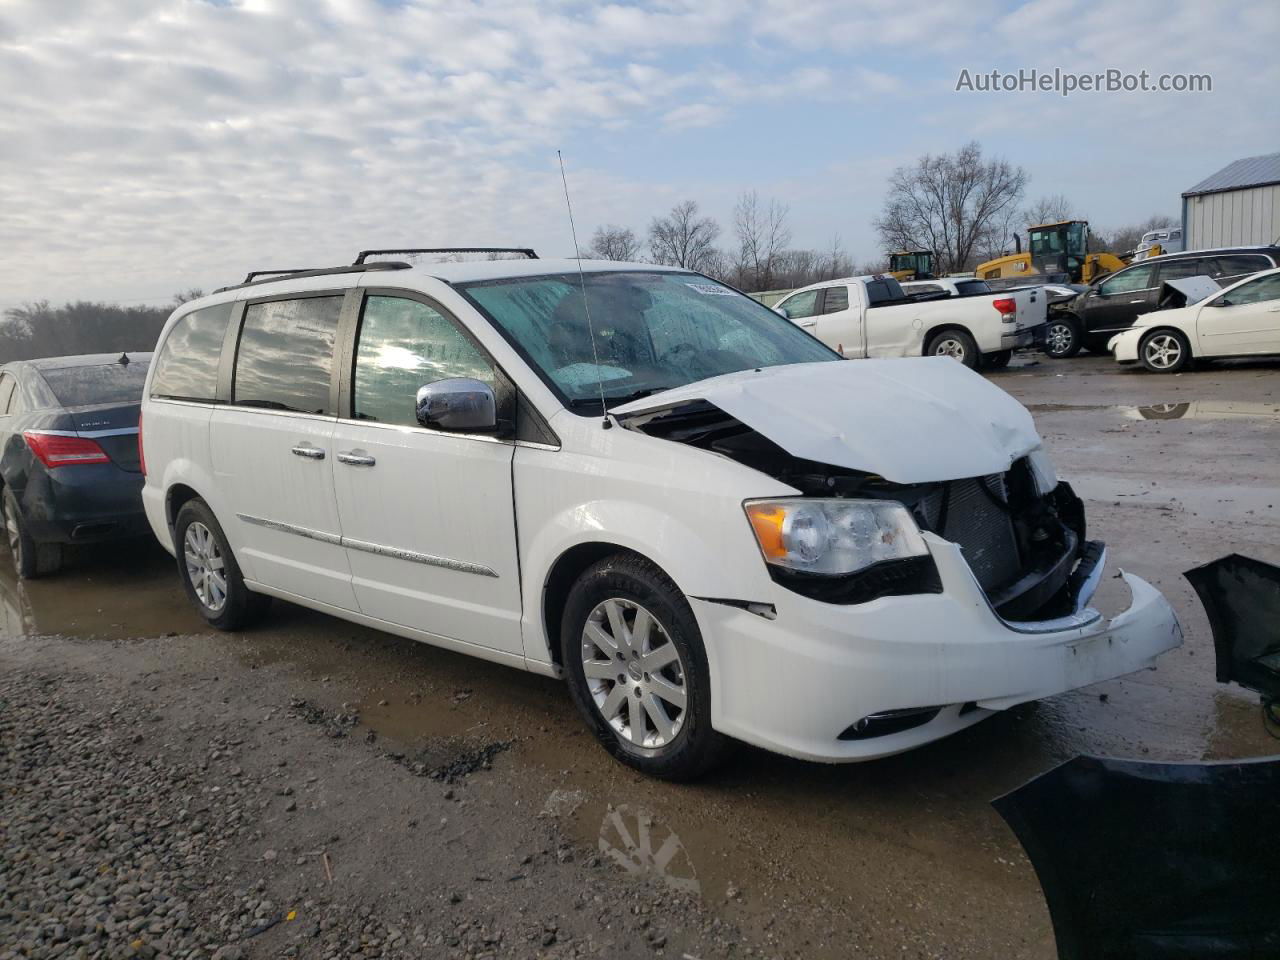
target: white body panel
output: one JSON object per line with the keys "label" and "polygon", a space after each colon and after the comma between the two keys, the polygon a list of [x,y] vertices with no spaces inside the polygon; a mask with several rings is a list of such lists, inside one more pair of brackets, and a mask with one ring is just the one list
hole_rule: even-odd
{"label": "white body panel", "polygon": [[[566,410],[525,361],[447,281],[577,269],[571,262],[491,263],[439,265],[363,278],[362,284],[426,293],[455,314],[543,417],[559,442],[502,441],[323,417],[152,399],[149,383],[143,406],[147,512],[158,538],[172,551],[170,496],[187,488],[208,502],[223,527],[252,589],[405,636],[546,674],[557,674],[558,637],[548,636],[546,588],[555,564],[575,548],[634,550],[660,566],[690,601],[709,658],[712,726],[728,735],[794,756],[831,761],[863,759],[904,750],[967,726],[994,710],[1142,668],[1181,638],[1171,608],[1154,590],[1132,577],[1135,605],[1109,623],[1088,609],[1062,622],[1010,625],[994,613],[957,546],[930,534],[925,538],[942,582],[942,593],[888,597],[856,605],[825,604],[791,591],[772,579],[742,508],[746,499],[796,495],[793,487],[727,457]],[[618,408],[644,411],[687,400],[708,400],[794,453],[908,483],[988,474],[1026,455],[1042,488],[1056,483],[1026,411],[982,378],[943,358],[908,362],[803,364],[713,378]],[[868,713],[931,705],[945,707],[934,720],[914,730],[866,741],[838,739],[841,731]],[[161,337],[188,311],[261,293],[251,286],[181,307]],[[330,288],[317,277],[270,284],[270,294]],[[325,450],[324,460],[295,456],[291,448],[306,444]],[[646,265],[584,264],[584,269],[662,269]],[[746,603],[775,609],[773,620],[742,608]],[[374,464],[342,463],[337,454],[373,457]]]}
{"label": "white body panel", "polygon": [[[933,334],[944,328],[957,328],[971,334],[981,354],[990,354],[1032,344],[1036,330],[1046,322],[1047,296],[1039,287],[964,296],[957,295],[954,280],[944,279],[901,284],[903,289],[938,286],[951,290],[955,298],[868,306],[867,284],[884,278],[867,276],[825,282],[798,289],[779,302],[774,310],[785,311],[790,300],[811,291],[842,287],[848,290],[848,309],[791,319],[830,347],[848,358],[922,357]],[[1017,308],[1011,321],[1005,321],[992,304],[997,299],[1014,299]]]}

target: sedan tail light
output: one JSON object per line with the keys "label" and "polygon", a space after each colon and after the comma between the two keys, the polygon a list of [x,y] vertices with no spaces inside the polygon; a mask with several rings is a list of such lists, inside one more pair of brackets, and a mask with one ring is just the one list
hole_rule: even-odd
{"label": "sedan tail light", "polygon": [[1017,309],[1015,298],[997,298],[992,301],[992,305],[996,311],[1000,313],[1002,322],[1009,323],[1015,322]]}
{"label": "sedan tail light", "polygon": [[33,431],[22,434],[33,454],[49,469],[66,466],[111,463],[110,459],[97,442],[89,438],[54,434]]}

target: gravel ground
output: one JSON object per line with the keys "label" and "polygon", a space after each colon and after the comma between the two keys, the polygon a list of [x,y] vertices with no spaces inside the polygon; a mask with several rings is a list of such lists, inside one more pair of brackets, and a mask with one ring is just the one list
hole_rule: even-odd
{"label": "gravel ground", "polygon": [[495,818],[491,799],[475,795],[473,780],[492,776],[507,744],[460,737],[441,738],[412,755],[383,748],[351,711],[329,711],[293,696],[259,670],[253,680],[164,669],[175,652],[190,666],[192,637],[92,644],[42,637],[38,651],[25,646],[0,677],[0,783],[5,797],[0,822],[0,956],[145,958],[350,957],[719,957],[760,955],[735,928],[710,914],[698,899],[619,872],[562,832],[558,816],[576,804],[573,792],[535,790]]}

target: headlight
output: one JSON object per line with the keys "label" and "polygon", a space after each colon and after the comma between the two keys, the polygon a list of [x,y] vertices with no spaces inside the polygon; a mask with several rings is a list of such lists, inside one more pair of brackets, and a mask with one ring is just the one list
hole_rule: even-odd
{"label": "headlight", "polygon": [[801,572],[832,576],[852,573],[882,562],[929,555],[928,549],[912,516],[903,505],[894,501],[859,499],[795,499],[747,501],[745,509],[766,562],[774,566]]}

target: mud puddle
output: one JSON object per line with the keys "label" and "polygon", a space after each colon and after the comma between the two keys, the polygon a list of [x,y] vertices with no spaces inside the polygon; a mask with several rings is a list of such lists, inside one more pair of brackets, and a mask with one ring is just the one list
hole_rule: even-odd
{"label": "mud puddle", "polygon": [[1251,420],[1280,422],[1280,403],[1269,401],[1254,402],[1219,400],[1214,399],[1171,402],[1142,405],[1112,404],[1031,403],[1024,404],[1033,414],[1068,413],[1095,411],[1111,411],[1131,420]]}

